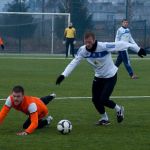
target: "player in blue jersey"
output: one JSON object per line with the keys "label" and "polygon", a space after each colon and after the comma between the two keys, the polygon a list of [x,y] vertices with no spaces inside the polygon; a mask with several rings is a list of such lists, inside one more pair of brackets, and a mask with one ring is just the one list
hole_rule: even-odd
{"label": "player in blue jersey", "polygon": [[[128,48],[126,48],[122,51],[120,51],[119,50],[117,59],[115,63],[115,64],[118,68],[122,62],[123,62],[126,69],[128,73],[131,78],[131,79],[135,79],[139,78],[135,75],[131,66],[129,57],[128,52]],[[128,20],[124,19],[122,21],[122,25],[117,31],[115,39],[115,42],[119,41],[123,41],[128,42],[134,44],[136,44],[133,38],[132,37],[132,36],[128,27]]]}
{"label": "player in blue jersey", "polygon": [[112,93],[117,80],[117,72],[118,68],[114,65],[111,55],[111,52],[116,51],[120,51],[129,48],[138,53],[139,56],[141,57],[146,55],[146,52],[135,44],[133,44],[126,42],[120,42],[122,41],[116,42],[99,42],[95,40],[95,35],[91,32],[87,32],[84,36],[84,45],[80,47],[76,56],[68,65],[65,69],[63,73],[57,78],[56,83],[57,84],[59,85],[75,68],[80,62],[81,60],[85,58],[92,66],[95,72],[95,76],[93,81],[92,90],[92,100],[96,109],[101,115],[101,117],[97,123],[97,125],[106,125],[110,124],[108,116],[105,110],[105,107],[111,108],[116,110],[117,118],[118,123],[122,122],[124,118],[124,107],[117,104],[114,101],[110,100],[110,96]]}

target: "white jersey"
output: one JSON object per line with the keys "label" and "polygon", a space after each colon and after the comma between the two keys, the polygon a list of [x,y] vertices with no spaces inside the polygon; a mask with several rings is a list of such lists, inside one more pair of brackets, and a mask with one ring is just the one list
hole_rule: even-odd
{"label": "white jersey", "polygon": [[95,76],[101,78],[108,78],[113,77],[116,73],[118,69],[114,64],[114,63],[111,56],[111,52],[116,51],[121,51],[125,49],[130,48],[134,51],[137,52],[140,50],[140,46],[139,48],[136,44],[133,44],[125,42],[120,41],[118,42],[97,42],[97,46],[95,51],[93,52],[88,52],[85,45],[80,47],[76,56],[68,65],[65,69],[63,73],[61,74],[64,75],[66,77],[69,75],[80,62],[81,60],[85,58],[92,66],[95,72]]}
{"label": "white jersey", "polygon": [[[129,28],[120,27],[117,31],[115,39],[115,42],[119,41],[123,41],[128,42],[133,44],[137,44],[136,43],[132,37],[131,33],[130,32]],[[127,50],[126,48],[125,50]]]}

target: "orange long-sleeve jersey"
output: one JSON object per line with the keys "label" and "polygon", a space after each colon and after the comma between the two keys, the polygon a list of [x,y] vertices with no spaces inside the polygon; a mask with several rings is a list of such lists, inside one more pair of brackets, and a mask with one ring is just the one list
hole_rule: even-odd
{"label": "orange long-sleeve jersey", "polygon": [[4,43],[1,37],[0,38],[0,45],[4,45]]}
{"label": "orange long-sleeve jersey", "polygon": [[39,98],[30,96],[24,96],[24,98],[22,102],[20,103],[22,104],[16,105],[15,106],[14,101],[12,96],[9,96],[7,99],[5,104],[2,109],[0,113],[0,123],[2,123],[2,122],[7,115],[9,111],[12,107],[15,109],[24,113],[27,115],[29,115],[31,122],[30,126],[25,130],[27,133],[31,133],[37,128],[38,124],[38,120],[42,119],[44,117],[48,114],[48,109],[47,107]]}

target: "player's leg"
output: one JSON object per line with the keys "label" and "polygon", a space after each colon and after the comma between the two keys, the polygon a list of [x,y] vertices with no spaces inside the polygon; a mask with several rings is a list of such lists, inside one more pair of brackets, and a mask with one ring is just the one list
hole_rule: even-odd
{"label": "player's leg", "polygon": [[124,108],[121,106],[120,106],[114,102],[115,101],[110,100],[110,97],[112,93],[114,88],[117,81],[117,73],[116,75],[110,78],[106,79],[104,79],[104,85],[103,90],[102,90],[100,99],[101,103],[102,103],[109,108],[115,109],[117,113],[117,121],[119,122],[123,121],[124,115]]}
{"label": "player's leg", "polygon": [[47,104],[46,105],[56,97],[56,95],[57,94],[53,93],[47,96],[46,96],[39,98],[45,103],[43,104]]}
{"label": "player's leg", "polygon": [[29,118],[24,122],[23,126],[23,129],[27,129],[31,123],[30,118]]}
{"label": "player's leg", "polygon": [[107,112],[106,114],[104,106],[100,101],[101,92],[103,88],[103,83],[100,81],[103,80],[95,77],[93,81],[92,90],[92,100],[95,107],[99,113],[100,113],[101,117],[97,123],[95,124],[98,125],[106,125],[110,124],[109,120],[108,119]]}
{"label": "player's leg", "polygon": [[122,57],[121,53],[123,51],[118,52],[118,54],[115,64],[118,68],[122,62]]}
{"label": "player's leg", "polygon": [[[45,119],[42,119],[38,121],[38,128],[43,128],[45,126],[50,124],[53,119],[53,117],[49,116]],[[23,127],[23,129],[26,129],[30,126],[31,122],[30,118],[29,118],[24,122]]]}
{"label": "player's leg", "polygon": [[68,53],[69,47],[70,42],[68,38],[66,40],[66,57],[68,57]]}
{"label": "player's leg", "polygon": [[130,61],[128,54],[128,52],[126,51],[122,51],[122,59],[125,67],[130,77],[134,79],[137,79],[137,77],[138,76],[134,75],[133,70],[131,66]]}
{"label": "player's leg", "polygon": [[74,38],[72,38],[70,42],[72,55],[74,58],[74,46],[73,41],[74,43]]}
{"label": "player's leg", "polygon": [[48,116],[46,119],[42,119],[38,121],[38,129],[42,128],[47,125],[48,125],[52,122],[53,118],[52,116]]}

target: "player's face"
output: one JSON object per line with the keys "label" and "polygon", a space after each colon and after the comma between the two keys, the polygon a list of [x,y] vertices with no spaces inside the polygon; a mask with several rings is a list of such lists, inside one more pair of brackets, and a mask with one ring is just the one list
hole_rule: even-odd
{"label": "player's face", "polygon": [[95,42],[95,38],[94,40],[93,37],[89,37],[85,39],[84,38],[84,43],[88,49],[91,49]]}
{"label": "player's face", "polygon": [[127,28],[128,26],[128,21],[123,21],[122,24],[122,26]]}
{"label": "player's face", "polygon": [[12,95],[14,100],[14,104],[17,105],[19,105],[23,100],[24,95],[20,92],[19,93],[13,92]]}

